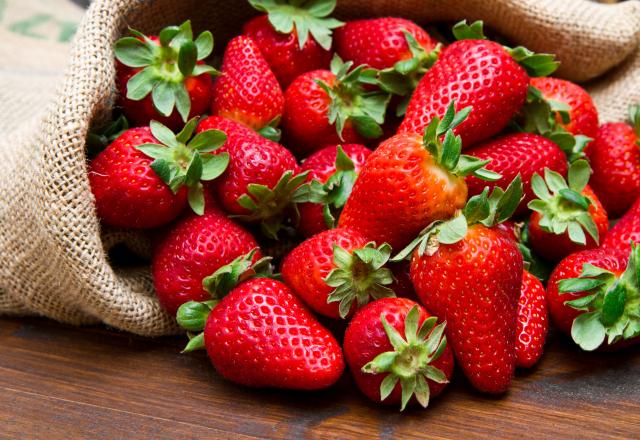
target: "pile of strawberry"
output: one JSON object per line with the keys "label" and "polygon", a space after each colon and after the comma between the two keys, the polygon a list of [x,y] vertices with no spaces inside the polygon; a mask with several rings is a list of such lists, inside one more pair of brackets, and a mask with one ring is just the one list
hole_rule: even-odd
{"label": "pile of strawberry", "polygon": [[[584,350],[612,350],[637,342],[640,329],[640,214],[640,109],[633,109],[630,123],[599,124],[597,111],[586,90],[565,80],[548,77],[559,65],[551,56],[486,40],[480,22],[454,25],[450,44],[440,43],[414,22],[399,18],[364,19],[344,23],[330,17],[336,1],[249,0],[259,12],[225,48],[220,72],[206,63],[214,46],[210,31],[194,37],[189,22],[162,29],[156,37],[135,31],[115,44],[120,109],[133,128],[119,118],[117,126],[89,139],[109,144],[91,160],[89,176],[99,216],[106,226],[140,229],[156,228],[158,240],[152,262],[153,280],[160,303],[190,335],[186,351],[205,348],[216,370],[227,379],[247,386],[313,390],[334,385],[347,365],[360,390],[374,401],[406,405],[414,402],[424,406],[453,378],[454,358],[473,387],[488,393],[506,392],[517,367],[532,367],[542,356],[550,318]],[[609,231],[609,219],[623,218]]]}

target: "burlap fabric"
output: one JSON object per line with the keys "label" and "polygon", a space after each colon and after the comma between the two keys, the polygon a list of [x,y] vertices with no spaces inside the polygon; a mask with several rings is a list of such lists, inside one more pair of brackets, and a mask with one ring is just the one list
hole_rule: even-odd
{"label": "burlap fabric", "polygon": [[[101,230],[88,181],[84,141],[91,122],[107,119],[115,97],[112,45],[128,25],[149,32],[191,18],[197,31],[211,29],[220,51],[225,40],[239,31],[241,23],[253,13],[245,1],[159,0],[96,0],[84,18],[75,39],[63,82],[43,121],[30,124],[7,138],[0,139],[0,287],[0,314],[41,315],[72,324],[104,323],[120,329],[147,336],[167,334],[177,331],[172,319],[163,312],[154,296],[148,268],[120,268],[110,264],[106,249],[124,241],[141,253],[148,252],[147,242],[138,235],[121,231]],[[562,62],[559,76],[586,83],[595,97],[603,121],[623,119],[628,105],[640,101],[640,58],[637,51],[640,38],[640,2],[631,1],[616,5],[602,5],[581,0],[458,0],[340,0],[337,15],[342,18],[361,16],[401,15],[423,23],[464,18],[481,19],[512,41],[536,51],[556,53]],[[12,120],[11,115],[3,112],[2,119]]]}

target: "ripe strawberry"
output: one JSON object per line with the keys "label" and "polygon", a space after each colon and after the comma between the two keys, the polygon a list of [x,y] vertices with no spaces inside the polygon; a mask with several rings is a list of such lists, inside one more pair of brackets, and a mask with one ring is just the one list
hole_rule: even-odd
{"label": "ripe strawberry", "polygon": [[359,144],[346,144],[326,147],[313,154],[304,161],[301,167],[302,171],[308,171],[309,188],[308,203],[302,203],[298,205],[300,216],[299,230],[305,237],[310,237],[329,228],[335,227],[335,221],[351,193],[354,182],[367,157],[371,154],[371,150]]}
{"label": "ripe strawberry", "polygon": [[219,147],[225,139],[224,133],[213,130],[206,131],[190,139],[195,127],[195,120],[191,120],[178,135],[174,135],[168,128],[152,120],[151,127],[143,127],[126,130],[90,163],[89,177],[99,217],[109,225],[128,228],[152,228],[168,223],[181,213],[187,200],[195,212],[200,213],[204,211],[203,187],[200,181],[212,180],[219,176],[227,166],[229,156],[224,154],[212,160],[207,152]]}
{"label": "ripe strawberry", "polygon": [[228,44],[225,50],[222,66],[222,75],[213,83],[213,99],[210,114],[220,116],[240,122],[258,131],[270,126],[277,125],[283,111],[284,99],[282,91],[275,76],[255,43],[249,37],[239,36],[232,39]]}
{"label": "ripe strawberry", "polygon": [[205,346],[209,357],[219,374],[231,381],[251,387],[269,387],[305,390],[321,389],[332,385],[340,378],[344,370],[344,361],[340,346],[330,332],[322,326],[285,284],[269,278],[254,278],[238,285],[219,302],[189,303],[182,306],[178,314],[178,322],[189,331],[205,331],[191,339],[186,351]]}
{"label": "ripe strawberry", "polygon": [[516,350],[516,366],[522,368],[529,368],[536,364],[542,355],[548,330],[547,307],[544,287],[540,280],[525,270],[523,274],[521,292],[518,307],[518,320]]}
{"label": "ripe strawberry", "polygon": [[640,105],[631,109],[631,125],[626,123],[607,123],[600,127],[594,140],[586,149],[593,171],[591,186],[600,199],[610,215],[614,218],[621,216],[634,202],[640,195]]}
{"label": "ripe strawberry", "polygon": [[445,322],[436,326],[437,318],[429,315],[425,309],[413,301],[403,298],[383,298],[375,301],[360,309],[351,321],[345,333],[344,344],[345,357],[358,387],[372,401],[387,404],[400,404],[403,411],[409,402],[415,402],[426,408],[430,398],[439,395],[446,386],[453,373],[454,360],[446,339],[443,335]]}
{"label": "ripe strawberry", "polygon": [[607,214],[596,196],[587,184],[590,174],[589,164],[583,160],[578,160],[569,167],[568,182],[558,173],[545,169],[545,180],[536,173],[532,179],[532,188],[538,198],[527,204],[533,211],[529,224],[529,241],[534,251],[547,260],[556,262],[572,253],[598,246],[608,231],[608,219]]}
{"label": "ripe strawberry", "polygon": [[588,250],[570,255],[557,266],[549,281],[547,292],[550,313],[555,325],[563,332],[571,335],[573,339],[583,350],[590,351],[599,348],[621,348],[637,342],[640,335],[640,286],[638,272],[640,260],[640,246],[633,244],[630,254],[601,249]]}
{"label": "ripe strawberry", "polygon": [[[355,229],[377,243],[387,242],[395,249],[403,247],[425,227],[434,221],[450,217],[454,212],[464,206],[468,194],[464,177],[473,174],[477,176],[495,180],[501,177],[482,168],[489,161],[481,161],[469,156],[460,155],[461,144],[460,137],[452,135],[452,130],[461,123],[471,109],[467,108],[454,116],[453,110],[455,103],[450,103],[442,121],[437,117],[429,124],[424,137],[410,133],[399,134],[383,142],[368,158],[357,180],[339,219],[339,226]],[[445,133],[444,142],[439,141]]]}
{"label": "ripe strawberry", "polygon": [[211,54],[213,47],[213,37],[209,31],[202,32],[194,41],[190,21],[186,21],[180,26],[170,26],[163,29],[158,36],[147,36],[130,28],[133,37],[123,37],[115,43],[114,51],[117,62],[117,81],[120,91],[120,104],[126,117],[136,126],[147,126],[151,120],[156,120],[174,130],[182,127],[187,120],[205,113],[211,103],[211,75],[219,73],[202,61]]}
{"label": "ripe strawberry", "polygon": [[[564,153],[555,143],[539,135],[527,133],[515,133],[505,135],[477,146],[469,150],[469,154],[480,159],[488,159],[492,161],[485,168],[502,175],[501,179],[490,185],[495,185],[504,189],[520,173],[523,183],[525,196],[518,209],[517,214],[525,212],[527,203],[535,198],[531,185],[531,179],[535,173],[541,174],[547,168],[565,177],[567,173],[567,162]],[[487,183],[477,178],[471,176],[466,179],[469,195],[473,196],[481,193]]]}
{"label": "ripe strawberry", "polygon": [[398,262],[390,262],[386,265],[392,272],[394,280],[390,287],[398,297],[406,298],[415,301],[419,301],[410,277],[410,265],[409,261],[400,261]]}
{"label": "ripe strawberry", "polygon": [[483,392],[500,393],[507,390],[514,372],[516,359],[516,337],[518,304],[522,287],[523,259],[515,242],[501,231],[491,227],[509,217],[517,207],[522,195],[521,181],[517,178],[505,192],[496,187],[489,198],[487,189],[480,195],[470,199],[462,214],[444,222],[436,222],[394,259],[403,258],[415,249],[411,264],[411,277],[418,296],[427,309],[447,322],[447,338],[462,369],[474,387]]}
{"label": "ripe strawberry", "polygon": [[[246,255],[258,247],[254,237],[211,205],[202,216],[190,215],[184,218],[173,227],[156,248],[153,257],[152,268],[155,291],[162,305],[170,314],[174,314],[180,305],[189,301],[202,301],[210,298],[210,284],[202,282],[217,270],[239,257]],[[260,257],[260,251],[250,253],[249,262],[257,262]]]}
{"label": "ripe strawberry", "polygon": [[320,2],[301,2],[297,1],[277,2],[261,0],[250,0],[251,5],[258,10],[267,13],[249,21],[243,28],[243,33],[255,41],[283,88],[287,87],[297,76],[309,71],[328,68],[331,58],[332,30],[344,24],[336,19],[328,17],[333,11],[336,4],[336,0],[324,0]]}
{"label": "ripe strawberry", "polygon": [[217,116],[211,116],[201,121],[197,129],[198,132],[213,129],[219,130],[227,134],[227,142],[213,154],[222,154],[226,153],[230,156],[229,165],[224,175],[211,184],[211,188],[217,196],[225,210],[248,222],[259,222],[268,236],[275,237],[287,216],[292,200],[294,190],[306,180],[306,174],[299,174],[299,167],[294,156],[283,146],[259,135],[242,124]]}
{"label": "ripe strawberry", "polygon": [[602,248],[614,252],[628,253],[630,249],[630,242],[640,243],[640,197],[627,212],[608,232],[602,244]]}
{"label": "ripe strawberry", "polygon": [[525,102],[529,80],[525,67],[534,75],[548,74],[556,68],[558,63],[553,62],[550,56],[534,54],[521,47],[508,49],[495,42],[484,40],[481,27],[481,23],[477,22],[470,26],[463,22],[454,27],[454,34],[460,41],[455,42],[443,50],[438,60],[420,81],[408,105],[406,116],[399,128],[399,133],[422,133],[430,120],[437,116],[442,116],[450,103],[457,100],[458,110],[470,105],[474,109],[465,122],[458,127],[455,133],[460,135],[466,148],[477,142],[487,139],[500,132]]}
{"label": "ripe strawberry", "polygon": [[334,318],[344,318],[373,299],[394,296],[393,292],[388,286],[394,281],[391,271],[384,266],[390,256],[391,248],[385,244],[377,247],[358,232],[344,228],[338,228],[325,231],[306,240],[287,255],[282,265],[282,276],[284,280],[301,299],[315,312]]}
{"label": "ripe strawberry", "polygon": [[331,70],[317,70],[305,73],[293,81],[285,92],[285,104],[282,125],[287,144],[300,156],[307,156],[327,145],[343,142],[348,143],[362,143],[364,139],[375,139],[381,136],[389,94],[376,90],[370,90],[364,87],[375,81],[376,71],[361,65],[352,69],[353,62],[344,63],[336,55],[331,62]]}

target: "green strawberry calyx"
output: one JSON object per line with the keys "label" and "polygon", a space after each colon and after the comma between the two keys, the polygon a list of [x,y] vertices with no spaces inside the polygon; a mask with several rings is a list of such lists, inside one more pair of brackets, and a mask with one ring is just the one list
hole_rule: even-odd
{"label": "green strawberry calyx", "polygon": [[357,176],[354,163],[344,151],[341,146],[337,146],[336,160],[335,163],[336,171],[323,183],[315,179],[302,185],[296,190],[295,199],[297,203],[307,202],[310,203],[321,204],[323,208],[323,216],[326,226],[331,229],[336,227],[337,220],[346,202],[352,191]]}
{"label": "green strawberry calyx", "polygon": [[354,301],[357,301],[357,307],[359,308],[367,304],[370,299],[378,299],[388,297],[395,297],[395,293],[387,286],[393,283],[394,278],[390,269],[384,267],[388,261],[391,254],[391,247],[386,243],[376,247],[375,243],[369,242],[363,247],[349,252],[335,244],[333,250],[335,268],[327,276],[324,280],[327,285],[334,288],[328,298],[327,303],[339,302],[339,313],[341,318],[346,318],[352,308]]}
{"label": "green strawberry calyx", "polygon": [[432,365],[443,353],[446,348],[447,340],[444,334],[446,323],[442,323],[436,326],[437,318],[432,316],[426,319],[419,325],[420,312],[417,306],[413,306],[405,318],[404,327],[404,336],[388,323],[383,312],[380,319],[393,350],[381,353],[368,363],[362,367],[361,371],[370,374],[386,374],[380,386],[380,400],[384,401],[392,392],[399,382],[401,387],[401,412],[405,408],[413,396],[424,409],[428,406],[430,394],[428,380],[441,384],[449,382],[445,373]]}
{"label": "green strawberry calyx", "polygon": [[599,235],[597,227],[589,212],[589,207],[593,204],[592,200],[582,194],[589,180],[591,169],[587,161],[582,159],[572,163],[569,168],[568,175],[568,183],[560,174],[545,168],[544,179],[536,173],[532,178],[531,184],[533,191],[538,198],[529,202],[528,207],[541,215],[539,226],[545,232],[556,235],[561,235],[567,233],[572,242],[582,245],[586,245],[586,237],[585,232],[589,234],[595,242],[599,244]]}
{"label": "green strawberry calyx", "polygon": [[580,277],[561,280],[558,284],[559,293],[570,293],[587,292],[587,296],[564,302],[568,306],[584,312],[574,319],[571,330],[572,339],[585,351],[595,350],[605,342],[610,345],[623,340],[628,340],[640,336],[640,246],[632,242],[630,255],[626,269],[620,277],[609,271],[587,263],[583,267]]}
{"label": "green strawberry calyx", "polygon": [[384,122],[386,110],[390,99],[390,94],[380,90],[367,90],[365,86],[377,86],[378,70],[362,65],[353,68],[353,61],[345,62],[336,54],[332,59],[330,69],[337,79],[332,87],[322,80],[315,80],[316,84],[322,88],[331,100],[327,116],[330,124],[335,125],[338,136],[344,142],[343,131],[346,124],[350,122],[359,134],[368,139],[377,139],[384,133],[381,126]]}
{"label": "green strawberry calyx", "polygon": [[523,189],[521,177],[517,175],[505,190],[496,186],[489,196],[489,188],[485,187],[482,193],[470,198],[465,207],[454,215],[451,219],[435,221],[428,226],[405,248],[390,260],[395,262],[407,259],[415,252],[420,256],[426,255],[430,256],[436,253],[441,244],[455,244],[466,237],[469,227],[478,224],[488,227],[492,227],[509,219],[515,211],[523,198]]}
{"label": "green strawberry calyx", "polygon": [[[559,67],[560,63],[555,60],[555,55],[551,54],[538,54],[531,51],[523,46],[519,46],[512,48],[505,46],[505,48],[515,61],[525,69],[530,77],[536,77],[547,76],[552,73]],[[482,20],[475,21],[470,25],[464,20],[454,25],[452,29],[452,33],[457,40],[484,40],[488,38],[484,34]]]}
{"label": "green strawberry calyx", "polygon": [[229,263],[219,268],[211,275],[203,279],[202,283],[204,290],[210,294],[212,299],[205,301],[190,301],[183,304],[179,307],[176,317],[177,323],[188,332],[189,341],[183,352],[195,351],[204,348],[204,342],[203,331],[210,313],[220,300],[241,283],[251,278],[258,277],[268,277],[273,276],[273,268],[271,264],[271,257],[264,257],[254,261],[258,248],[254,249],[247,253],[238,257]]}
{"label": "green strawberry calyx", "polygon": [[424,75],[433,65],[437,60],[443,45],[439,44],[428,53],[408,31],[403,31],[412,58],[396,62],[392,67],[378,71],[378,84],[383,91],[402,97],[396,108],[396,116],[400,117],[404,115],[413,92]]}
{"label": "green strawberry calyx", "polygon": [[277,32],[284,34],[296,33],[300,50],[304,47],[310,35],[324,50],[330,50],[332,43],[332,30],[345,25],[342,21],[329,17],[333,12],[336,6],[337,0],[248,0],[252,7],[267,14],[269,22]]}
{"label": "green strawberry calyx", "polygon": [[571,107],[563,102],[545,98],[541,91],[533,86],[529,85],[526,103],[516,117],[520,121],[512,123],[518,131],[536,133],[545,137],[557,144],[571,162],[585,157],[584,149],[593,139],[583,135],[574,135],[567,131],[562,124],[568,124],[571,120],[570,115]]}
{"label": "green strawberry calyx", "polygon": [[640,146],[640,105],[635,105],[630,107],[629,112],[629,119],[634,129],[637,139],[636,144]]}
{"label": "green strawberry calyx", "polygon": [[213,37],[210,31],[203,32],[194,40],[190,21],[185,21],[182,25],[165,27],[158,35],[158,43],[147,36],[131,28],[132,37],[119,38],[114,47],[115,56],[123,65],[140,70],[128,80],[126,98],[139,102],[150,94],[154,107],[162,116],[169,116],[175,107],[185,123],[188,119],[191,107],[191,100],[185,85],[186,78],[207,74],[216,75],[220,73],[212,67],[200,62],[210,55],[213,49]]}
{"label": "green strawberry calyx", "polygon": [[532,251],[530,247],[529,238],[528,222],[524,222],[520,223],[516,223],[518,243],[519,250],[523,257],[524,269],[537,277],[544,285],[549,277],[553,268],[554,267],[541,258]]}
{"label": "green strawberry calyx", "polygon": [[287,220],[291,220],[296,225],[299,220],[299,214],[297,207],[296,190],[307,180],[308,171],[294,175],[293,171],[289,170],[283,173],[279,180],[273,188],[260,184],[247,184],[247,192],[237,199],[238,204],[247,210],[247,214],[230,216],[251,223],[259,223],[264,234],[269,238],[277,239],[279,231],[284,228]]}
{"label": "green strawberry calyx", "polygon": [[129,123],[125,116],[121,115],[114,120],[107,123],[107,124],[91,128],[86,140],[87,154],[90,159],[94,158],[124,132],[129,128]]}
{"label": "green strawberry calyx", "polygon": [[184,186],[188,187],[188,201],[193,211],[200,215],[204,214],[204,189],[201,181],[211,181],[220,176],[227,168],[229,161],[229,154],[225,152],[218,154],[210,154],[225,143],[227,137],[224,132],[217,130],[207,130],[192,136],[198,122],[197,118],[192,118],[177,135],[164,125],[156,121],[150,123],[151,133],[160,143],[147,143],[135,147],[144,154],[154,159],[150,166],[161,179],[176,193]]}

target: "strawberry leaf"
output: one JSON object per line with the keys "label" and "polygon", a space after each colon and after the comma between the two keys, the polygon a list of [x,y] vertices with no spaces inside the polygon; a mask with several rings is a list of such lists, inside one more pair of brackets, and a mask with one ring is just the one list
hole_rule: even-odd
{"label": "strawberry leaf", "polygon": [[475,40],[481,40],[486,39],[483,32],[483,22],[480,20],[474,22],[470,25],[468,25],[466,19],[455,24],[452,29],[452,32],[456,40],[464,40],[468,39]]}

